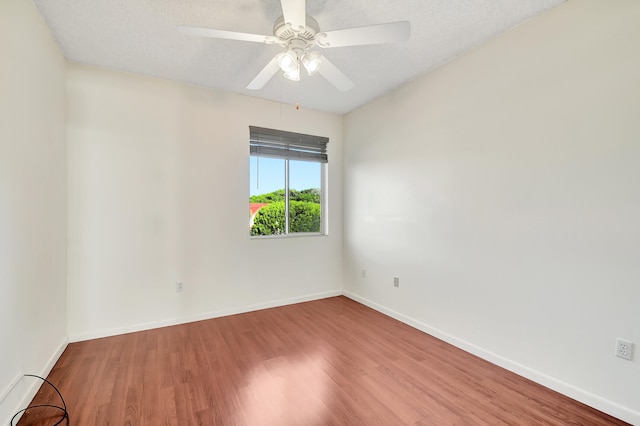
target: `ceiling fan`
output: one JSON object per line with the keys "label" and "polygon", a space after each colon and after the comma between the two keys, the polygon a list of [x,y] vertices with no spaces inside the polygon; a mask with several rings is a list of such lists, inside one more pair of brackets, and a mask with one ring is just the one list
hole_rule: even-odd
{"label": "ceiling fan", "polygon": [[301,64],[310,76],[319,73],[340,91],[347,91],[353,87],[353,82],[317,50],[311,50],[316,46],[323,48],[329,48],[404,41],[410,37],[410,22],[402,21],[338,30],[322,32],[316,20],[306,14],[305,0],[281,0],[283,16],[276,20],[272,36],[261,35],[189,26],[178,26],[177,31],[187,35],[281,45],[285,49],[273,58],[248,85],[246,89],[259,90],[280,70],[286,78],[295,81],[300,80]]}

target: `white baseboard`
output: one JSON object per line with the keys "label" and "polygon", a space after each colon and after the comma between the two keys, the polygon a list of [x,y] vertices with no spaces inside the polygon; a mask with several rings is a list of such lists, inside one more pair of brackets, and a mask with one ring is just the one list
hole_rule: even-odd
{"label": "white baseboard", "polygon": [[[36,378],[26,377],[23,374],[14,385],[14,389],[16,384],[23,381],[26,388],[26,391],[19,404],[13,411],[14,414],[27,407],[33,399],[43,383],[42,381]],[[56,349],[42,369],[38,372],[27,372],[24,374],[36,374],[46,379],[69,343],[68,339],[64,339],[60,346]],[[14,420],[14,424],[17,424],[23,413],[20,413]],[[7,419],[7,423],[8,425],[11,419]]]}
{"label": "white baseboard", "polygon": [[13,378],[7,386],[0,394],[0,403],[2,403],[6,397],[10,394],[22,378],[24,374],[20,372]]}
{"label": "white baseboard", "polygon": [[347,297],[437,338],[501,367],[594,408],[617,418],[635,425],[640,425],[640,413],[631,409],[598,396],[561,381],[475,345],[388,308],[349,291],[344,290],[343,294]]}
{"label": "white baseboard", "polygon": [[101,330],[97,331],[76,334],[72,334],[68,337],[70,342],[75,342],[118,335],[134,332],[147,330],[175,325],[233,315],[304,302],[339,296],[343,294],[342,290],[331,291],[300,296],[284,299],[275,300],[251,305],[247,305],[233,308],[210,312],[201,313],[187,316],[139,324],[131,326]]}

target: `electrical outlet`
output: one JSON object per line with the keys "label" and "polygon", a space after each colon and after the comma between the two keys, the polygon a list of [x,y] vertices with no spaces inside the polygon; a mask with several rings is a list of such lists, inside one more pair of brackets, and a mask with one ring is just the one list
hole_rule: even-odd
{"label": "electrical outlet", "polygon": [[181,282],[176,282],[176,292],[183,292],[183,283]]}
{"label": "electrical outlet", "polygon": [[361,276],[362,278],[366,278],[366,269],[362,269],[361,272]]}
{"label": "electrical outlet", "polygon": [[394,287],[399,287],[399,279],[398,277],[394,277],[394,279],[393,283]]}
{"label": "electrical outlet", "polygon": [[616,341],[616,356],[627,360],[631,360],[633,355],[633,343],[619,338]]}

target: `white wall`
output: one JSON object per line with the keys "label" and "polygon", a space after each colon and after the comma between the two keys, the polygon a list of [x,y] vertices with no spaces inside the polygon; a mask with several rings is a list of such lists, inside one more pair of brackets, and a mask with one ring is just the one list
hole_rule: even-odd
{"label": "white wall", "polygon": [[31,2],[10,0],[0,0],[0,290],[0,399],[0,423],[8,424],[12,415],[27,403],[40,383],[34,379],[22,379],[24,373],[46,375],[66,344],[66,156],[65,143],[65,60]]}
{"label": "white wall", "polygon": [[[72,341],[338,294],[342,291],[342,117],[262,100],[91,67],[69,65],[67,86],[68,106],[69,324],[69,334]],[[249,158],[248,153],[249,124],[329,137],[329,236],[250,241],[248,233]],[[184,283],[184,293],[175,293],[176,280]]]}
{"label": "white wall", "polygon": [[[640,424],[640,30],[640,2],[632,0],[583,0],[568,2],[419,79],[349,114],[345,119],[344,236],[346,294],[457,345],[633,423]],[[636,342],[636,357],[630,362],[613,356],[616,336]],[[400,278],[399,289],[392,286],[394,275]]]}

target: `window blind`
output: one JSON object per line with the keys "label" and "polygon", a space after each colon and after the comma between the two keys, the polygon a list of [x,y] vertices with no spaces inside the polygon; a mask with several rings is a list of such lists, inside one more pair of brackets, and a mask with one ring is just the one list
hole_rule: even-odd
{"label": "window blind", "polygon": [[324,137],[302,134],[272,129],[250,126],[250,155],[255,156],[327,163],[328,161],[326,150],[329,139]]}

